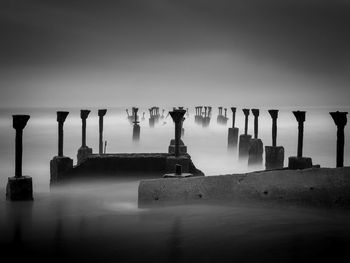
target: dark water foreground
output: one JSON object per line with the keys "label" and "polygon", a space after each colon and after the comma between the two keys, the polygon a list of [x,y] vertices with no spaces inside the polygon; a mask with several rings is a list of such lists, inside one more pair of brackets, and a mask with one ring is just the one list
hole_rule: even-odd
{"label": "dark water foreground", "polygon": [[350,245],[350,211],[304,207],[283,206],[270,203],[212,203],[203,204],[195,203],[184,205],[139,209],[137,203],[137,194],[138,180],[93,182],[61,187],[49,193],[36,191],[35,202],[5,202],[3,189],[1,189],[0,218],[0,256],[10,262],[226,262],[336,262],[349,257],[348,249]]}

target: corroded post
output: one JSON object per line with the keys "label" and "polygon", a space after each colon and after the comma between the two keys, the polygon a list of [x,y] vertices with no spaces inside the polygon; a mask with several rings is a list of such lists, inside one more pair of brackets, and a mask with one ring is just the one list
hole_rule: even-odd
{"label": "corroded post", "polygon": [[85,161],[86,157],[92,154],[92,149],[86,146],[86,121],[90,112],[90,110],[81,110],[80,112],[80,116],[82,120],[82,145],[78,150],[77,159],[77,163],[80,164],[84,159]]}
{"label": "corroded post", "polygon": [[182,125],[183,117],[186,111],[184,110],[175,110],[171,112],[170,113],[169,111],[170,115],[175,123],[175,157],[177,157],[180,155],[179,148],[180,141],[181,135],[181,129]]}
{"label": "corroded post", "polygon": [[247,109],[242,109],[243,112],[245,116],[245,122],[244,135],[247,135],[248,131],[248,123],[249,111],[251,110]]}
{"label": "corroded post", "polygon": [[235,128],[235,119],[236,111],[236,107],[231,107],[232,115],[232,128]]}
{"label": "corroded post", "polygon": [[276,147],[277,143],[276,144],[277,138],[277,122],[278,114],[278,110],[268,110],[269,113],[272,119],[272,146],[275,147]]}
{"label": "corroded post", "polygon": [[251,110],[254,117],[254,139],[257,139],[258,137],[258,121],[259,113],[259,109],[253,109]]}
{"label": "corroded post", "polygon": [[232,127],[230,128],[228,128],[228,148],[234,150],[235,150],[237,146],[238,140],[239,129],[235,127],[235,121],[236,109],[235,107],[231,107],[232,115]]}
{"label": "corroded post", "polygon": [[103,119],[107,111],[106,109],[100,109],[98,110],[99,122],[99,154],[103,154]]}
{"label": "corroded post", "polygon": [[335,123],[337,127],[337,147],[336,166],[339,167],[343,167],[344,165],[344,136],[344,129],[347,123],[347,113],[349,112],[342,112],[336,111],[338,112],[330,112],[330,114]]}
{"label": "corroded post", "polygon": [[63,129],[64,123],[66,119],[67,115],[68,117],[69,112],[63,111],[57,111],[58,132],[58,155],[59,157],[63,157],[63,147],[64,133]]}
{"label": "corroded post", "polygon": [[87,119],[90,112],[90,110],[81,110],[80,117],[81,115],[82,123],[82,147],[86,147],[86,119]]}
{"label": "corroded post", "polygon": [[303,139],[304,129],[305,115],[305,111],[293,111],[293,113],[298,123],[298,144],[297,153],[297,157],[302,157],[303,147]]}
{"label": "corroded post", "polygon": [[15,177],[17,178],[22,177],[22,164],[23,144],[23,130],[25,127],[30,117],[29,115],[13,115],[13,127],[16,131],[15,150]]}
{"label": "corroded post", "polygon": [[288,168],[291,169],[302,169],[311,168],[312,166],[312,159],[307,157],[303,157],[303,137],[304,129],[305,115],[305,111],[293,111],[293,113],[298,123],[298,141],[297,156],[295,157],[289,157],[289,161]]}
{"label": "corroded post", "polygon": [[28,176],[23,176],[22,171],[22,165],[23,143],[23,130],[31,116],[28,115],[13,115],[13,127],[16,131],[15,146],[15,177],[9,177],[6,189],[6,199],[14,201],[21,200],[19,201],[29,200],[33,200],[33,195],[32,178]]}
{"label": "corroded post", "polygon": [[265,149],[265,166],[266,170],[276,169],[280,169],[283,168],[284,162],[284,147],[282,146],[277,146],[277,126],[278,110],[268,110],[269,113],[272,119],[272,146],[266,146]]}
{"label": "corroded post", "polygon": [[134,122],[133,131],[133,141],[138,141],[140,137],[140,126],[137,124],[139,123],[137,114],[138,110],[138,108],[133,108],[134,121],[133,124]]}

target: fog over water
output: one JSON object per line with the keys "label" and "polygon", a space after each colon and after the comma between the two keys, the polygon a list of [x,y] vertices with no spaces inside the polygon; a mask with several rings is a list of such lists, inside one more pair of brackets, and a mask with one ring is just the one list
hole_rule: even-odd
{"label": "fog over water", "polygon": [[[39,261],[49,257],[54,261],[73,260],[98,261],[101,257],[106,261],[134,262],[147,259],[155,262],[200,260],[205,263],[217,260],[230,262],[234,258],[239,262],[259,259],[264,262],[270,260],[293,262],[294,257],[305,260],[318,259],[340,257],[347,252],[343,244],[350,239],[350,216],[347,212],[259,203],[220,203],[210,202],[154,208],[139,208],[137,202],[137,191],[139,180],[123,178],[119,180],[106,179],[89,182],[76,183],[49,190],[49,162],[57,153],[57,132],[56,109],[2,109],[0,115],[0,180],[0,242],[4,255],[12,254],[15,247],[20,247],[29,253],[15,256],[14,260],[24,257]],[[208,176],[251,171],[246,164],[238,161],[237,154],[227,151],[227,130],[231,123],[231,113],[227,126],[216,124],[217,111],[215,107],[208,129],[194,123],[194,109],[190,107],[190,115],[184,122],[185,134],[183,140],[186,145],[195,165]],[[160,120],[153,129],[149,127],[147,109],[139,109],[140,116],[144,110],[146,118],[141,124],[141,138],[139,143],[132,142],[132,125],[127,121],[125,109],[113,108],[108,110],[104,120],[104,138],[107,142],[107,153],[130,152],[166,152],[170,141],[174,135],[174,126],[170,117]],[[305,126],[304,155],[312,157],[314,162],[324,167],[335,167],[336,128],[328,112],[335,109],[309,108],[307,112]],[[14,145],[15,131],[12,127],[12,114],[31,114],[30,119],[24,131],[23,173],[33,177],[35,202],[5,202],[5,188],[7,177],[14,175]],[[285,165],[287,165],[287,157],[296,154],[297,140],[297,123],[290,109],[282,109],[279,114],[277,144],[285,147],[286,152]],[[79,109],[68,109],[70,113],[64,125],[64,154],[76,160],[76,153],[81,144],[81,122]],[[97,109],[93,109],[87,121],[87,145],[96,151],[98,147],[98,122]],[[271,118],[265,109],[260,109],[259,136],[266,145],[271,145]],[[244,121],[242,110],[237,109],[236,125],[243,133]],[[346,127],[345,165],[349,165],[350,152],[347,142],[350,130]],[[249,133],[253,134],[253,118],[250,114]],[[275,249],[276,253],[270,253],[271,249]]]}

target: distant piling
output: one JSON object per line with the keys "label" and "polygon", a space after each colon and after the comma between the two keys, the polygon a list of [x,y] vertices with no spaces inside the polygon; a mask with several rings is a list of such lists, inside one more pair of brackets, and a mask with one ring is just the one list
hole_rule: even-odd
{"label": "distant piling", "polygon": [[336,166],[339,167],[343,167],[344,165],[344,146],[345,142],[344,129],[347,123],[347,116],[348,112],[341,112],[338,111],[334,112],[330,112],[330,114],[333,120],[337,127],[337,140],[336,153],[337,151],[336,160]]}

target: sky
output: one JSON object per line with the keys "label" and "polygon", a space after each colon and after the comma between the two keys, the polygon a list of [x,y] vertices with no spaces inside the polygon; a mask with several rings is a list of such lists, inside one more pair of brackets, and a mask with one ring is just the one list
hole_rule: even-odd
{"label": "sky", "polygon": [[122,0],[0,0],[0,107],[113,107],[157,105],[161,106],[222,105],[244,107],[298,107],[349,106],[350,84],[350,1],[324,0]]}

